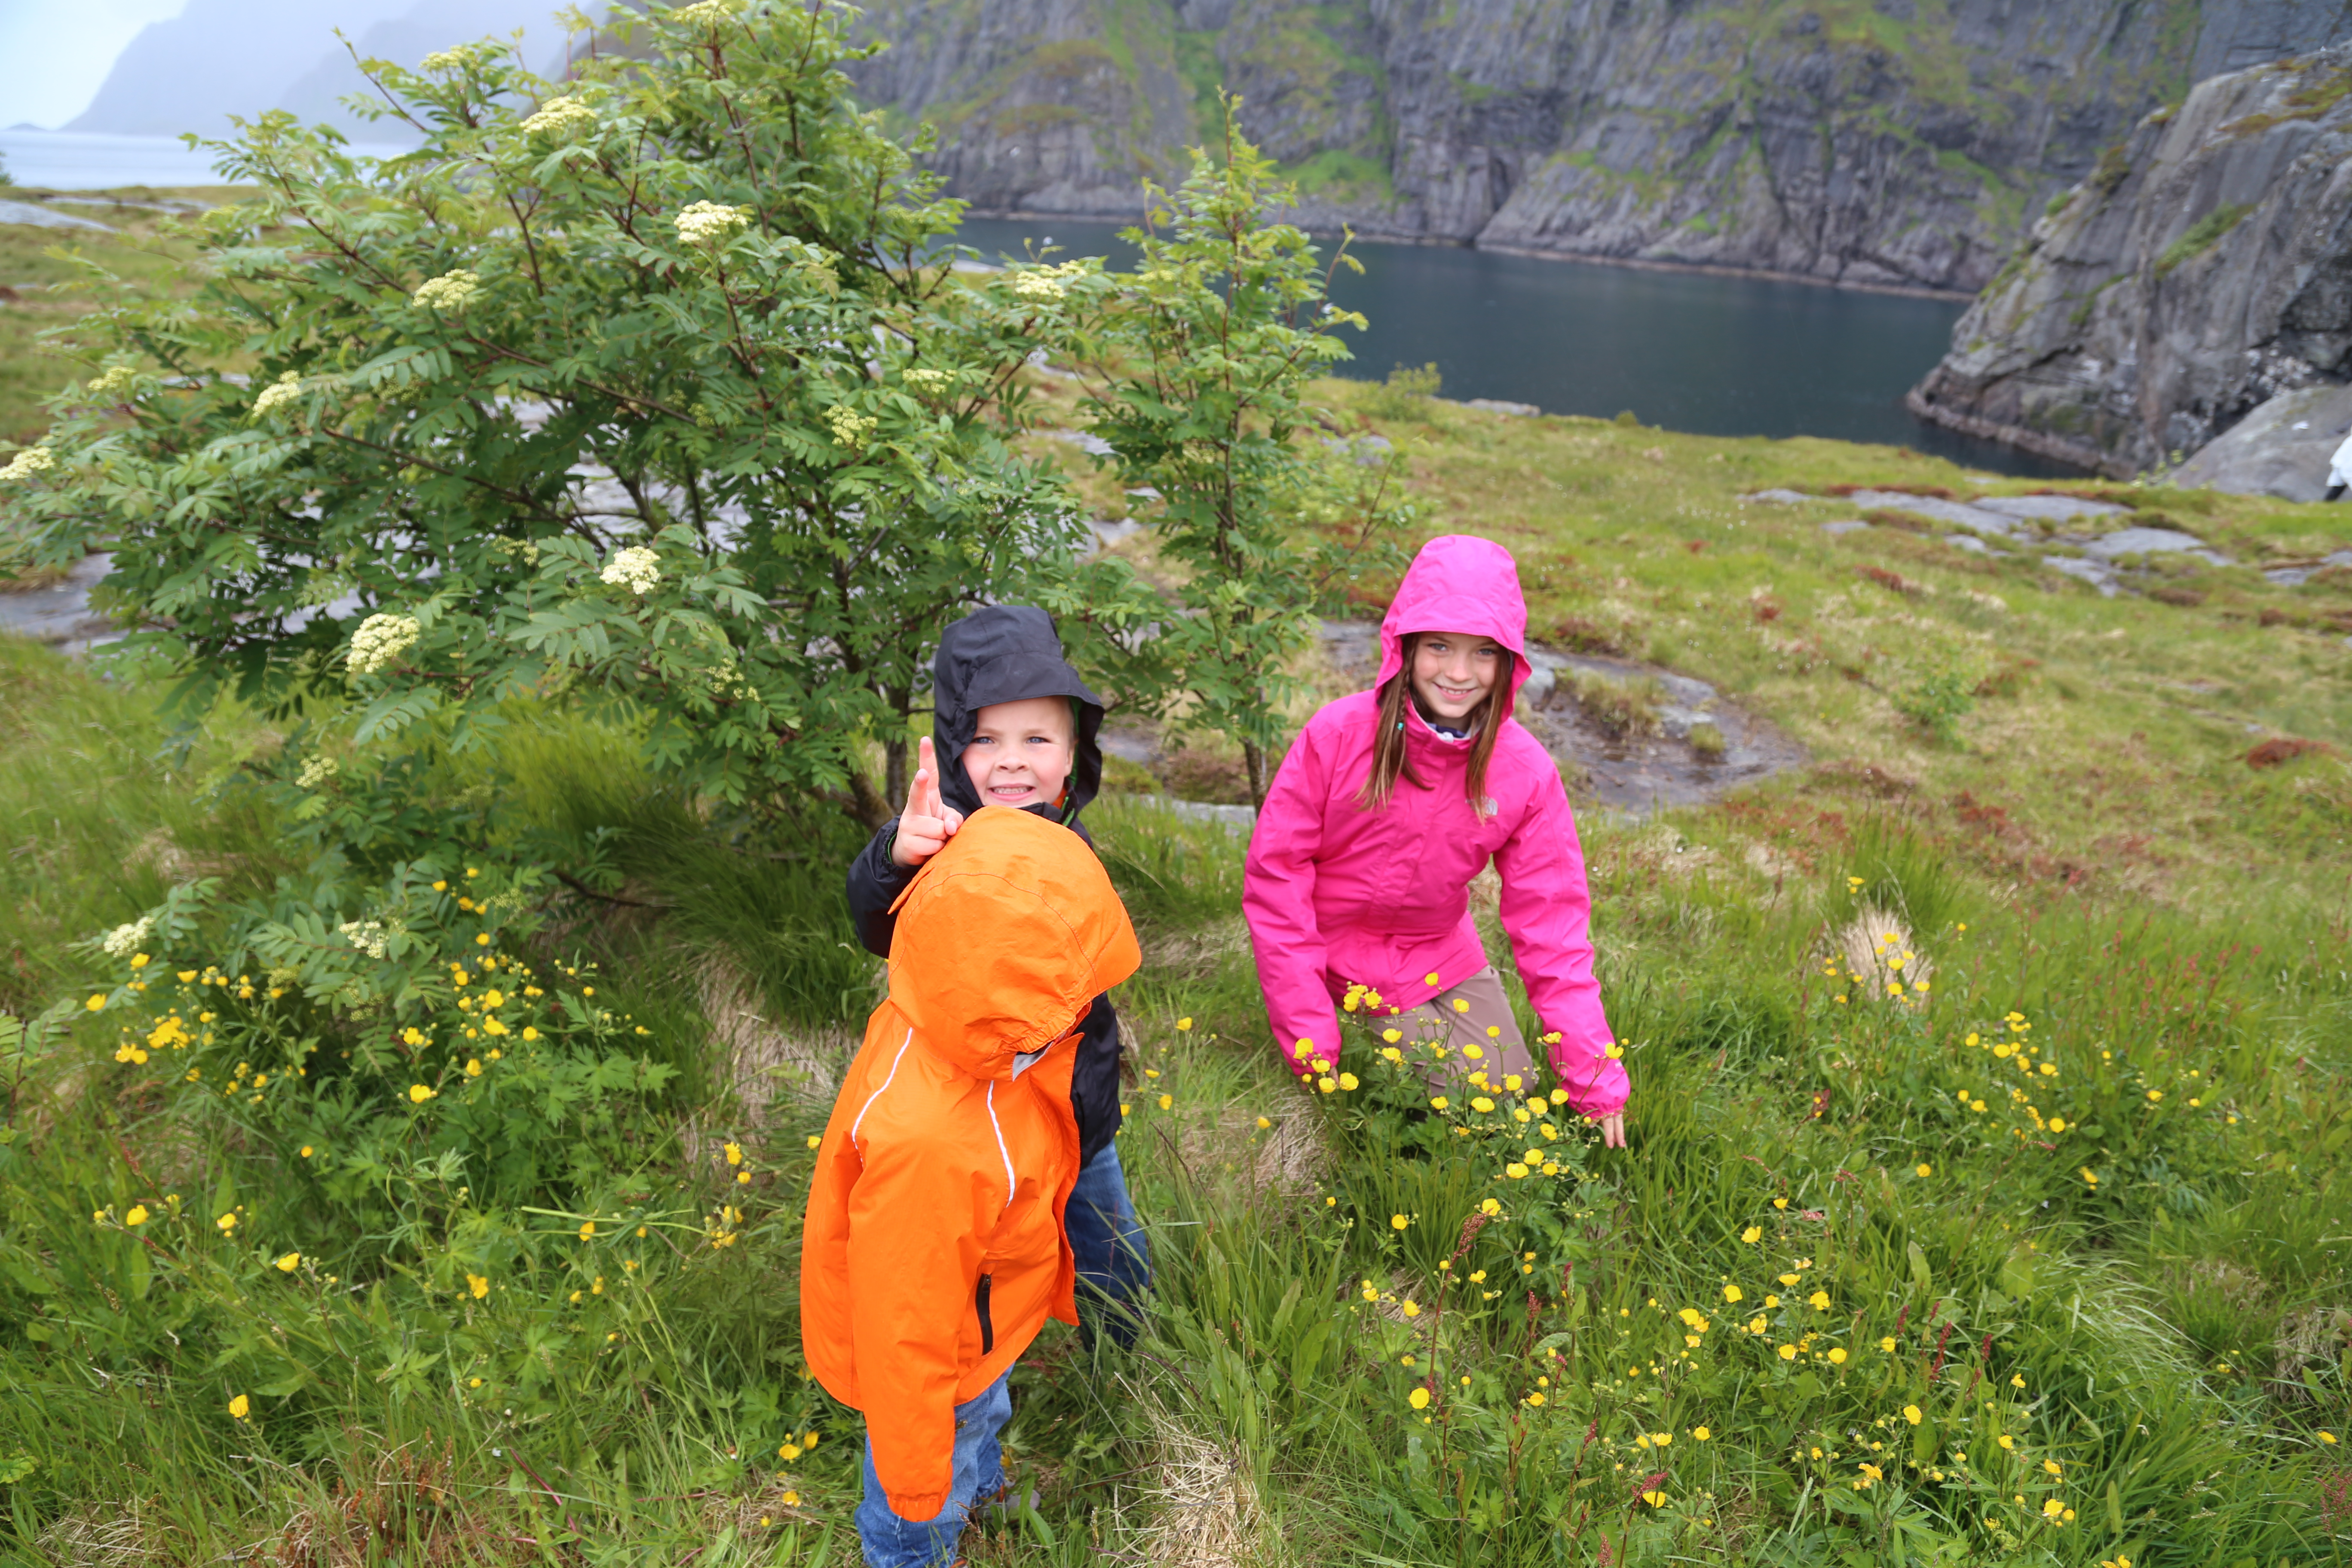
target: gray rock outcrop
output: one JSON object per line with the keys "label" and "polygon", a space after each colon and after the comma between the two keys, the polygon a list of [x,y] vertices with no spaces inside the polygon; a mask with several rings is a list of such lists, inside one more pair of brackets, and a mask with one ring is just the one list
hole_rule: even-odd
{"label": "gray rock outcrop", "polygon": [[2168,477],[2172,484],[2187,488],[2210,488],[2240,494],[2268,495],[2299,502],[2323,500],[2332,457],[2352,429],[2352,386],[2327,384],[2281,395],[2262,404],[2227,432],[2206,445]]}
{"label": "gray rock outcrop", "polygon": [[2120,477],[2179,461],[2280,395],[2352,380],[2352,47],[2337,47],[2212,79],[2199,85],[2178,110],[2148,114],[2114,155],[2055,205],[1954,329],[1954,349],[1909,396],[1914,412],[1967,432],[2000,438]]}
{"label": "gray rock outcrop", "polygon": [[860,26],[890,47],[854,71],[863,95],[903,130],[927,121],[940,132],[932,163],[980,210],[1128,216],[1140,211],[1140,181],[1181,177],[1186,146],[1215,134],[1219,86],[1242,95],[1244,131],[1300,179],[1303,222],[1382,237],[1460,242],[1558,255],[1725,266],[1852,283],[1972,291],[1988,282],[2048,197],[2082,179],[2141,115],[2184,94],[2196,71],[2308,49],[2352,31],[2352,0],[2220,0],[2158,6],[2129,0],[1879,0],[1858,5],[1793,0],[1705,7],[1671,0],[872,0]]}

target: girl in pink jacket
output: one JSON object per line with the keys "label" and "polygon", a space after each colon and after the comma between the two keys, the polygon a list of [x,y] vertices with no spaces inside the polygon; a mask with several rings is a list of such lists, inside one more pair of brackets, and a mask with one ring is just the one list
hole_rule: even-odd
{"label": "girl in pink jacket", "polygon": [[1244,900],[1270,1022],[1293,1070],[1306,1074],[1314,1059],[1339,1060],[1339,1002],[1351,984],[1367,986],[1404,1016],[1408,1039],[1452,1042],[1495,1080],[1532,1071],[1531,1058],[1468,910],[1468,884],[1492,860],[1502,881],[1500,913],[1530,999],[1546,1029],[1553,1074],[1579,1110],[1601,1125],[1607,1145],[1622,1147],[1622,1114],[1631,1089],[1601,1004],[1589,931],[1590,898],[1579,840],[1557,767],[1543,745],[1511,716],[1517,693],[1531,670],[1524,655],[1527,613],[1512,556],[1497,543],[1467,535],[1433,539],[1416,555],[1381,626],[1381,660],[1373,689],[1338,700],[1316,712],[1281,763],[1250,842]]}

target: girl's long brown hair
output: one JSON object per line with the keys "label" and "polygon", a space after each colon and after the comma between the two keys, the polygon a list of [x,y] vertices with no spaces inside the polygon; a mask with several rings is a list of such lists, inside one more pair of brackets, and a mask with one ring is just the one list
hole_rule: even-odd
{"label": "girl's long brown hair", "polygon": [[[1423,634],[1414,633],[1401,639],[1402,669],[1379,689],[1375,740],[1370,773],[1357,797],[1364,809],[1385,809],[1400,776],[1418,788],[1428,788],[1412,769],[1408,752],[1406,728],[1412,671]],[[1473,727],[1465,780],[1466,795],[1475,815],[1486,816],[1486,778],[1507,703],[1515,670],[1507,668],[1498,671],[1496,682],[1480,706],[1467,716]],[[1496,644],[1506,659],[1517,657]]]}

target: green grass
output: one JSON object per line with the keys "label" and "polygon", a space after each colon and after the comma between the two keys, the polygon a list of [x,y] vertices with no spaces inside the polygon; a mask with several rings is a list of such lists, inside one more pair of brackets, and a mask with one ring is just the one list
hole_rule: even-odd
{"label": "green grass", "polygon": [[[1805,743],[1812,763],[1711,807],[1646,821],[1585,816],[1601,978],[1635,1085],[1627,1152],[1570,1149],[1559,1184],[1496,1178],[1492,1137],[1412,1120],[1368,1044],[1342,1058],[1365,1087],[1322,1096],[1291,1084],[1269,1049],[1239,905],[1241,838],[1116,796],[1088,815],[1147,952],[1119,999],[1136,1068],[1123,1147],[1162,1284],[1142,1351],[1097,1363],[1054,1328],[1016,1373],[1011,1462],[1041,1493],[1037,1514],[968,1542],[973,1563],[1212,1562],[1654,1563],[2339,1563],[2347,1411],[2346,1152],[2352,1132],[2346,763],[2327,749],[2259,769],[2246,756],[2266,736],[2349,743],[2341,579],[2273,588],[2256,567],[2326,552],[2352,529],[2327,508],[2092,484],[2210,540],[2241,563],[2164,576],[2194,604],[2104,599],[2029,561],[1973,557],[1903,527],[1822,535],[1851,504],[1742,505],[1759,487],[1971,483],[1951,466],[1877,447],[1696,437],[1581,419],[1510,420],[1432,401],[1387,432],[1409,449],[1428,530],[1487,532],[1517,553],[1538,635],[1604,641],[1710,680]],[[836,899],[854,831],[816,816],[779,824],[715,816],[654,785],[624,734],[534,717],[504,749],[519,843],[576,878],[557,928],[687,1075],[646,1129],[647,1208],[743,1207],[740,1246],[643,1253],[645,1284],[562,1305],[633,1244],[388,1317],[335,1393],[261,1396],[240,1425],[210,1363],[236,1311],[193,1283],[131,1296],[125,1253],[88,1215],[167,1182],[198,1203],[226,1173],[266,1194],[267,1163],[163,1119],[89,1037],[0,1066],[14,1080],[0,1200],[0,1552],[94,1562],[105,1545],[191,1564],[248,1550],[294,1562],[851,1562],[856,1422],[802,1380],[793,1306],[805,1137],[824,1113],[820,1071],[873,993]],[[280,743],[264,717],[226,712],[175,738],[136,670],[110,679],[13,646],[0,658],[0,1007],[23,1015],[91,976],[72,943],[149,907],[192,870],[257,889],[301,869],[236,765]],[[1945,676],[1971,694],[1938,733],[1904,705]],[[1455,1257],[1463,1219],[1492,1194],[1503,1211]],[[1371,415],[1373,390],[1332,384],[1340,419]],[[722,1138],[746,1151],[746,1184],[713,1152]]]}
{"label": "green grass", "polygon": [[[162,294],[189,288],[184,268],[191,249],[173,237],[181,217],[141,209],[75,204],[58,209],[104,223],[119,231],[112,234],[0,224],[0,284],[19,293],[16,302],[0,305],[0,447],[30,444],[47,426],[42,402],[89,373],[57,344],[43,345],[40,334],[68,324],[89,308],[89,298],[79,286],[93,268],[114,273]],[[99,201],[111,195],[141,203],[166,199],[219,200],[228,193],[212,188],[160,193],[142,186],[108,193],[87,193]]]}

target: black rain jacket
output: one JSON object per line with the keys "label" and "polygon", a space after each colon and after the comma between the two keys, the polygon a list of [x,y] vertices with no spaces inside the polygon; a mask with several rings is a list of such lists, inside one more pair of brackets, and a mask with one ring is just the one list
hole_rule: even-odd
{"label": "black rain jacket", "polygon": [[[967,816],[980,810],[982,803],[960,761],[976,729],[976,710],[994,703],[1055,696],[1072,699],[1076,717],[1074,763],[1059,810],[1039,805],[1027,808],[1069,826],[1092,844],[1076,816],[1099,791],[1103,767],[1098,734],[1104,713],[1102,704],[1066,660],[1050,615],[1031,605],[984,606],[947,626],[934,661],[934,747],[943,803]],[[1108,1143],[1119,1126],[1119,1038],[1116,1016],[1108,994],[1096,997],[1085,1019],[1073,1069],[1071,1094],[1084,1165]],[[896,924],[891,907],[919,868],[899,867],[891,858],[897,826],[896,818],[882,826],[848,868],[847,900],[861,943],[877,956],[887,956]]]}

